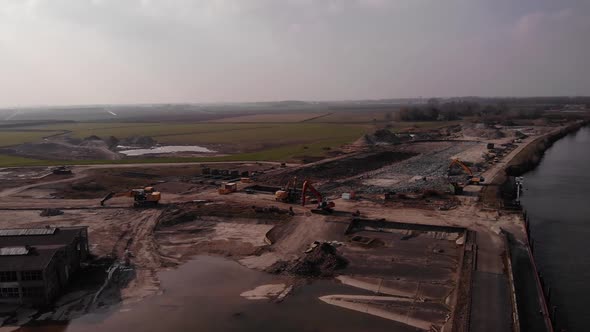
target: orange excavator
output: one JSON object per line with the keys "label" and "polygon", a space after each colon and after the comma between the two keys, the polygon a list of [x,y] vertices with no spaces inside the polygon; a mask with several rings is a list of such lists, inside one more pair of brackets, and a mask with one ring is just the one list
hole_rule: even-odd
{"label": "orange excavator", "polygon": [[316,209],[312,209],[312,213],[326,214],[330,214],[334,211],[335,203],[331,201],[326,201],[321,194],[314,187],[308,179],[303,184],[301,200],[303,206],[305,206],[307,197],[307,190],[314,194],[318,202],[318,205]]}
{"label": "orange excavator", "polygon": [[120,192],[118,193],[112,192],[106,195],[100,202],[101,206],[104,206],[107,201],[113,198],[118,197],[132,197],[134,200],[134,207],[143,207],[156,206],[159,202],[161,198],[161,193],[156,191],[155,192],[153,187],[147,187],[140,189],[134,189],[124,192]]}
{"label": "orange excavator", "polygon": [[469,167],[462,162],[461,160],[457,159],[453,159],[449,166],[449,172],[453,166],[457,165],[463,169],[468,176],[468,183],[470,184],[474,184],[478,185],[483,183],[485,181],[484,177],[480,176],[475,176]]}
{"label": "orange excavator", "polygon": [[452,180],[450,176],[452,167],[457,164],[468,176],[467,180],[468,184],[475,184],[480,185],[485,181],[484,177],[480,176],[475,176],[469,167],[462,162],[461,160],[457,159],[453,159],[449,166],[448,170],[450,186],[451,190],[454,194],[459,195],[463,193],[466,184],[465,183]]}

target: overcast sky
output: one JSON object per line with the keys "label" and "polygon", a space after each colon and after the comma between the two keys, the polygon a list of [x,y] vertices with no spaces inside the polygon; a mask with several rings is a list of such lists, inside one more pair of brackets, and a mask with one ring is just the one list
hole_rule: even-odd
{"label": "overcast sky", "polygon": [[0,106],[68,104],[189,102],[288,100],[324,100],[432,96],[468,96],[590,95],[590,0],[248,0],[0,0]]}

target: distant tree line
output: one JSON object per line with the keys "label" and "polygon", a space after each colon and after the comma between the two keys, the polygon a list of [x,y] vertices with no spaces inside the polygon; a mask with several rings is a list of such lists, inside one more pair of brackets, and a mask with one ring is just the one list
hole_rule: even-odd
{"label": "distant tree line", "polygon": [[471,101],[453,101],[441,103],[436,99],[430,99],[427,104],[418,106],[410,106],[401,108],[399,111],[393,114],[392,118],[397,121],[450,121],[477,114],[481,110],[481,106],[479,103]]}
{"label": "distant tree line", "polygon": [[[523,103],[521,99],[464,99],[466,100],[452,99],[442,102],[437,99],[430,99],[426,104],[414,106],[410,105],[400,108],[397,112],[385,117],[395,121],[409,121],[413,122],[422,121],[449,121],[467,118],[487,123],[505,123],[507,124],[516,119],[537,119],[542,117],[546,110],[551,109],[559,109],[568,104],[573,103],[571,99],[545,98],[527,98],[528,104]],[[583,98],[579,98],[573,102],[587,101]]]}

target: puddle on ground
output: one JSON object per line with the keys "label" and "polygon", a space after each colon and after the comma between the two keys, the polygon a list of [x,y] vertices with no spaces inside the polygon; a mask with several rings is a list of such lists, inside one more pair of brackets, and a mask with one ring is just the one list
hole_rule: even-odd
{"label": "puddle on ground", "polygon": [[371,331],[417,331],[411,327],[378,317],[333,306],[322,302],[318,297],[331,294],[371,295],[371,293],[338,283],[332,280],[316,280],[303,286],[296,287],[288,297],[279,303],[263,300],[253,301],[239,295],[263,285],[289,283],[286,278],[248,269],[235,262],[219,257],[199,256],[177,269],[159,273],[163,293],[131,306],[113,308],[110,312],[89,314],[65,324],[55,323],[25,327],[17,330],[23,332],[51,332],[66,331],[70,332],[165,331],[330,331],[336,332]]}
{"label": "puddle on ground", "polygon": [[125,150],[117,151],[127,156],[139,156],[149,154],[163,154],[181,152],[187,152],[208,153],[212,153],[217,152],[207,148],[199,146],[159,146],[145,149],[137,148],[139,149],[125,149],[130,147],[121,147]]}

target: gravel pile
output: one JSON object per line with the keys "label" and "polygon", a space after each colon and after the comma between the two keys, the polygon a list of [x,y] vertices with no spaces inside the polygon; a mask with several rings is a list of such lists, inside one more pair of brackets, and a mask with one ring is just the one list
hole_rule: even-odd
{"label": "gravel pile", "polygon": [[63,211],[58,209],[49,208],[47,209],[43,209],[45,210],[41,211],[40,216],[45,217],[55,216],[64,214],[64,212]]}
{"label": "gravel pile", "polygon": [[295,261],[289,262],[279,261],[272,266],[266,271],[273,273],[286,273],[294,275],[310,277],[330,277],[334,275],[335,271],[347,267],[348,261],[337,252],[336,248],[330,244],[325,242],[319,244],[306,254]]}
{"label": "gravel pile", "polygon": [[444,191],[448,190],[447,172],[451,157],[463,151],[472,145],[472,143],[461,142],[440,150],[425,153],[391,165],[382,168],[373,172],[367,173],[363,178],[372,179],[390,179],[392,178],[403,179],[397,183],[386,186],[388,187],[374,186],[369,185],[362,190],[368,193],[383,193],[392,191],[399,192],[409,192],[420,191],[430,189]]}

